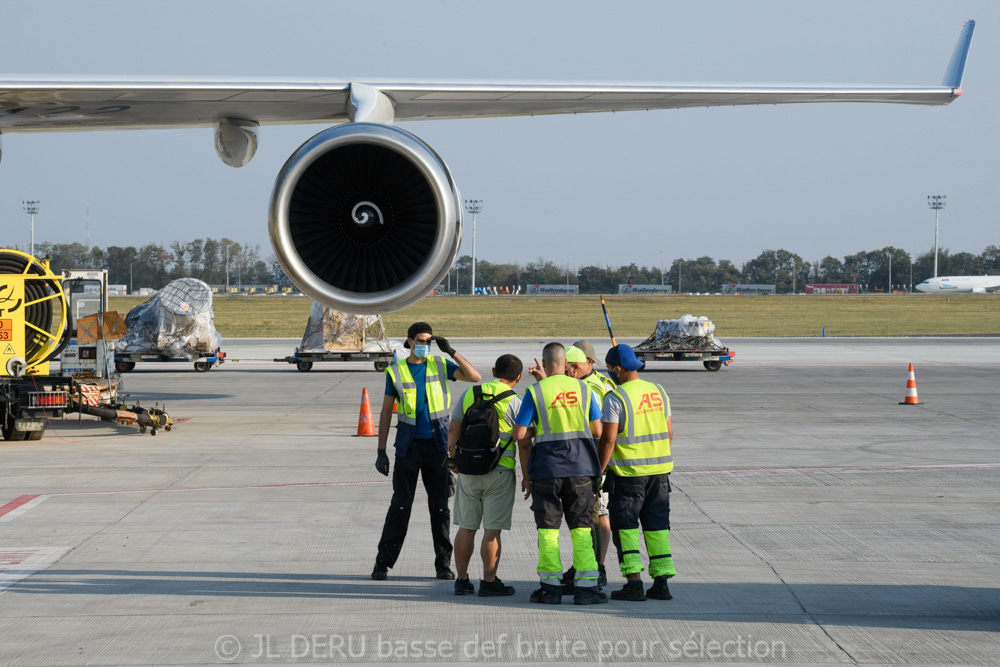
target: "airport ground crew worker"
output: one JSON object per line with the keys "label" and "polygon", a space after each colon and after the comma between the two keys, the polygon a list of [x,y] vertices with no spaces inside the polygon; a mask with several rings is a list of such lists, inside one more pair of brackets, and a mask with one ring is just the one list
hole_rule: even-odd
{"label": "airport ground crew worker", "polygon": [[[672,600],[667,580],[676,574],[669,541],[669,474],[673,468],[671,453],[672,427],[669,399],[662,386],[640,379],[639,372],[645,367],[629,345],[620,344],[610,349],[605,358],[607,366],[619,386],[605,396],[603,408],[603,428],[599,448],[602,468],[608,472],[604,486],[610,493],[609,515],[621,571],[627,582],[622,589],[611,593],[611,600],[642,601],[649,599]],[[654,585],[644,592],[640,574],[643,569],[639,548],[639,528],[641,524]]]}
{"label": "airport ground crew worker", "polygon": [[[455,595],[473,594],[476,590],[469,578],[468,569],[475,545],[475,536],[481,524],[484,530],[480,551],[483,564],[483,576],[479,583],[478,596],[514,596],[515,588],[504,584],[497,574],[502,547],[501,530],[510,530],[512,513],[515,497],[515,463],[517,459],[517,444],[511,434],[522,400],[516,393],[492,404],[498,415],[501,454],[495,469],[484,475],[464,474],[459,468],[454,508],[455,522],[459,527],[454,542],[456,571]],[[521,380],[523,365],[519,357],[505,353],[497,359],[492,370],[494,381],[480,385],[483,398],[489,399],[513,390]],[[475,400],[474,389],[469,389],[456,404],[452,414],[448,441],[450,458],[454,459],[465,413]]]}
{"label": "airport ground crew worker", "polygon": [[[587,340],[579,340],[566,350],[567,367],[566,374],[571,377],[582,380],[592,388],[602,404],[607,392],[615,388],[615,384],[611,379],[595,370],[596,353],[592,345]],[[598,526],[594,529],[595,551],[599,567],[599,588],[603,588],[607,583],[606,569],[604,563],[612,538],[607,506],[608,494],[600,490],[594,512]],[[572,592],[575,573],[571,567],[564,575],[563,580],[564,593]]]}
{"label": "airport ground crew worker", "polygon": [[[595,394],[584,382],[565,376],[565,350],[560,343],[549,343],[543,350],[543,366],[545,377],[527,389],[512,433],[518,441],[522,468],[528,471],[522,487],[533,500],[532,506],[538,532],[538,573],[542,586],[531,594],[531,603],[561,604],[563,573],[559,548],[559,529],[564,515],[572,536],[575,574],[574,603],[583,605],[607,602],[607,596],[598,590],[598,570],[591,533],[593,523],[591,514],[596,498],[600,472],[595,441],[601,434],[600,411]],[[534,444],[526,437],[530,426],[535,428]]]}
{"label": "airport ground crew worker", "polygon": [[[394,402],[399,401],[395,443],[396,463],[392,478],[393,496],[386,517],[371,578],[385,581],[389,569],[396,563],[405,538],[419,474],[427,493],[435,556],[436,578],[448,580],[455,579],[451,569],[450,512],[448,505],[451,472],[443,466],[446,457],[451,401],[449,379],[477,383],[481,378],[479,372],[442,337],[432,335],[432,327],[423,321],[409,326],[405,345],[410,349],[410,356],[386,368],[386,385],[379,421],[376,469],[383,475],[389,475],[389,459],[386,449]],[[429,354],[432,341],[455,362]]]}

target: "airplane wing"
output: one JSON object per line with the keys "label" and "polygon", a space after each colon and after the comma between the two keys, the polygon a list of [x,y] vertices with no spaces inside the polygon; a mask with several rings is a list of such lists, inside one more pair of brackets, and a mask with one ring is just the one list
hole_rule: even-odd
{"label": "airplane wing", "polygon": [[603,84],[490,82],[448,83],[329,80],[206,79],[42,77],[0,76],[0,132],[140,129],[211,126],[223,117],[258,124],[334,123],[372,118],[355,114],[359,99],[374,92],[384,110],[373,118],[379,121],[566,114],[720,106],[833,102],[858,102],[945,105],[958,98],[975,24],[971,19],[965,24],[941,86],[698,85],[676,84]]}

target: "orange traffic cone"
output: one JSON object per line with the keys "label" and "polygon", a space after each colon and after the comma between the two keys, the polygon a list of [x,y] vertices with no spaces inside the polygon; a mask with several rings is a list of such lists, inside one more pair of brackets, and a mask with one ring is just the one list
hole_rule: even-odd
{"label": "orange traffic cone", "polygon": [[921,405],[918,398],[914,372],[912,363],[909,363],[908,378],[906,385],[906,392],[904,402],[901,402],[900,405]]}
{"label": "orange traffic cone", "polygon": [[355,437],[362,436],[366,437],[377,436],[374,426],[373,419],[367,388],[363,388],[362,399],[357,432]]}

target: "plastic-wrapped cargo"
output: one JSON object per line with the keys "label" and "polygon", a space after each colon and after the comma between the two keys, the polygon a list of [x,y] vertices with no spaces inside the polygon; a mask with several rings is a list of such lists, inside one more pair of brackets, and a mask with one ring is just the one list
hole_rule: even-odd
{"label": "plastic-wrapped cargo", "polygon": [[695,317],[688,314],[678,319],[666,319],[658,321],[654,333],[642,343],[635,348],[639,350],[698,350],[721,349],[721,345],[714,337],[715,324],[705,316]]}
{"label": "plastic-wrapped cargo", "polygon": [[313,301],[308,322],[298,352],[320,353],[331,352],[393,352],[393,348],[386,336],[383,321],[379,315],[356,315],[335,310]]}
{"label": "plastic-wrapped cargo", "polygon": [[116,345],[117,353],[134,354],[156,354],[193,359],[209,354],[221,347],[221,336],[215,328],[212,293],[208,285],[202,281],[194,278],[181,278],[171,282],[151,299],[131,309],[125,320],[128,331]]}

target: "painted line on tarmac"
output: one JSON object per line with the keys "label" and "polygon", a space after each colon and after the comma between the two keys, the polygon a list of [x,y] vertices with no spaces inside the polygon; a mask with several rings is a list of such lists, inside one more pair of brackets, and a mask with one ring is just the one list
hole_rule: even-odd
{"label": "painted line on tarmac", "polygon": [[69,551],[72,547],[16,547],[12,548],[0,548],[0,594],[17,582],[24,579],[54,563]]}
{"label": "painted line on tarmac", "polygon": [[7,522],[19,516],[45,500],[48,496],[36,494],[34,495],[23,495],[0,507],[0,522]]}
{"label": "painted line on tarmac", "polygon": [[125,494],[140,493],[180,492],[227,490],[259,489],[301,487],[377,484],[388,484],[389,480],[371,480],[368,481],[308,482],[237,486],[182,487],[95,491],[61,492],[48,494],[26,495],[21,496],[8,503],[0,508],[0,522],[10,521],[52,497]]}
{"label": "painted line on tarmac", "polygon": [[709,476],[716,475],[745,476],[762,475],[803,474],[841,473],[863,473],[880,472],[964,469],[991,469],[1000,468],[1000,463],[970,463],[968,464],[931,464],[909,465],[863,466],[798,467],[775,468],[716,469],[677,471],[681,475]]}

